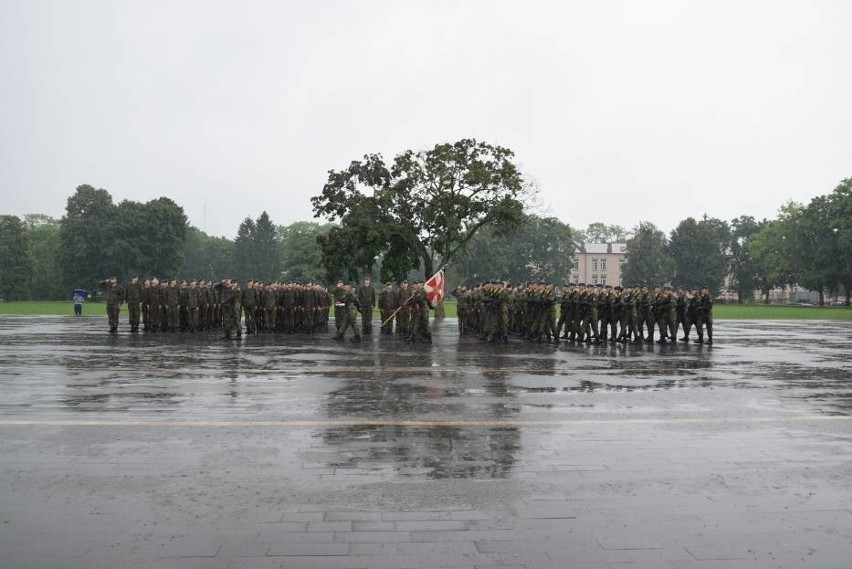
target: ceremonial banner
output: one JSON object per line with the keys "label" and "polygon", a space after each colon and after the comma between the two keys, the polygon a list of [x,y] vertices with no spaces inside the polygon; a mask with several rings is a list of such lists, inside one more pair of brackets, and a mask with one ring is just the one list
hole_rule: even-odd
{"label": "ceremonial banner", "polygon": [[443,267],[424,284],[424,290],[425,288],[427,298],[430,302],[434,303],[443,301],[444,297],[444,280],[445,272]]}

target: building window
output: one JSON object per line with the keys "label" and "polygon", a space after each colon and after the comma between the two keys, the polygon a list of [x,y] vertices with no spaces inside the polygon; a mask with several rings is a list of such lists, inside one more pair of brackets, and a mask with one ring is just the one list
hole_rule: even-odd
{"label": "building window", "polygon": [[597,275],[593,275],[593,280],[592,284],[595,285],[599,284],[598,283],[598,277]]}
{"label": "building window", "polygon": [[596,271],[598,270],[598,260],[597,258],[593,258],[593,270]]}
{"label": "building window", "polygon": [[601,284],[605,286],[606,286],[607,282],[606,281],[606,276],[602,276],[601,279]]}
{"label": "building window", "polygon": [[573,281],[575,285],[579,283],[579,277],[575,275]]}
{"label": "building window", "polygon": [[601,271],[606,271],[606,259],[604,258],[605,259],[601,259]]}
{"label": "building window", "polygon": [[578,270],[579,268],[579,261],[575,259],[574,261],[573,259],[573,264],[572,266],[574,270]]}

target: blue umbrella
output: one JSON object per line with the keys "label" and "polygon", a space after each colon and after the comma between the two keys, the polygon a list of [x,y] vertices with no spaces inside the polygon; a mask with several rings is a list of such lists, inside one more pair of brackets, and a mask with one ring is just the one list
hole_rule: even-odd
{"label": "blue umbrella", "polygon": [[87,299],[88,295],[88,291],[84,289],[79,288],[74,290],[74,295],[79,294],[85,299]]}

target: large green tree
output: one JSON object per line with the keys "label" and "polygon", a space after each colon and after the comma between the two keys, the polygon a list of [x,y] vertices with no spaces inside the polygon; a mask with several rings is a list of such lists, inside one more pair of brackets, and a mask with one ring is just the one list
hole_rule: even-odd
{"label": "large green tree", "polygon": [[568,278],[576,245],[575,232],[566,224],[555,218],[526,215],[520,230],[505,232],[493,227],[486,228],[474,237],[450,273],[450,281],[456,284],[464,280],[477,281],[496,279],[515,282],[538,281],[560,282]]}
{"label": "large green tree", "polygon": [[725,259],[723,252],[721,225],[717,223],[711,223],[707,220],[697,221],[690,216],[681,222],[671,233],[667,251],[675,264],[674,282],[679,286],[694,288],[706,286],[715,293],[720,290],[725,270]]}
{"label": "large green tree", "polygon": [[183,257],[184,263],[181,272],[184,277],[216,281],[233,276],[234,272],[233,263],[233,252],[234,242],[224,237],[213,237],[193,226],[187,226]]}
{"label": "large green tree", "polygon": [[586,229],[580,232],[580,240],[584,243],[605,243],[624,242],[631,237],[631,233],[624,227],[617,225],[611,225],[600,222],[595,222],[590,224]]}
{"label": "large green tree", "polygon": [[629,284],[638,284],[643,283],[649,286],[663,286],[671,283],[676,267],[675,263],[668,253],[668,242],[664,233],[658,229],[652,222],[641,222],[633,231],[633,235],[626,243],[625,261],[622,271],[622,281]]}
{"label": "large green tree", "polygon": [[96,290],[98,281],[109,276],[113,267],[112,260],[104,252],[113,249],[110,243],[112,227],[115,215],[115,207],[111,196],[105,189],[97,189],[89,185],[77,186],[76,192],[67,200],[65,216],[61,219],[59,258],[64,283],[68,288],[81,287]]}
{"label": "large green tree", "polygon": [[281,279],[281,261],[277,229],[265,210],[256,220],[246,217],[240,224],[233,248],[234,266],[240,280],[255,279],[265,282],[275,281]]}
{"label": "large green tree", "polygon": [[321,224],[313,222],[301,221],[285,226],[278,226],[278,238],[280,245],[282,273],[283,280],[295,282],[324,282],[326,277],[322,262],[322,251],[317,238],[328,233],[334,226],[330,224]]}
{"label": "large green tree", "polygon": [[183,264],[183,254],[186,235],[187,219],[182,207],[170,199],[165,197],[160,198],[146,202],[143,209],[144,215],[140,221],[144,229],[138,232],[140,236],[139,248],[142,252],[145,263],[139,270],[139,274],[152,274],[173,276],[177,277]]}
{"label": "large green tree", "polygon": [[29,296],[34,299],[59,300],[67,298],[70,291],[64,286],[58,258],[60,239],[60,225],[58,220],[42,214],[31,214],[25,216],[26,233],[29,256],[32,262],[32,269],[29,290]]}
{"label": "large green tree", "polygon": [[790,229],[781,218],[765,222],[749,241],[748,247],[749,255],[755,266],[755,284],[762,294],[765,303],[769,303],[769,292],[775,287],[785,288],[790,284],[795,282],[795,269],[792,265],[788,250],[788,236]]}
{"label": "large green tree", "polygon": [[27,245],[26,226],[18,216],[0,215],[0,296],[4,300],[16,300],[26,296],[32,269],[32,263]]}
{"label": "large green tree", "polygon": [[233,258],[233,266],[237,277],[241,280],[256,278],[254,267],[257,265],[257,250],[253,247],[254,221],[251,217],[246,217],[239,226],[232,250]]}
{"label": "large green tree", "polygon": [[750,241],[765,222],[757,222],[753,216],[740,216],[730,222],[731,233],[730,244],[730,269],[732,277],[731,288],[737,295],[737,301],[741,303],[752,299],[757,286],[759,269],[756,262],[752,258],[749,246]]}
{"label": "large green tree", "polygon": [[281,280],[281,260],[277,228],[270,218],[267,212],[263,211],[255,222],[253,240],[257,253],[256,278],[265,282]]}
{"label": "large green tree", "polygon": [[[400,254],[407,260],[417,257],[426,277],[431,276],[438,263],[451,263],[478,232],[489,225],[518,226],[523,219],[524,202],[529,192],[517,167],[511,150],[470,139],[464,139],[453,143],[439,144],[428,150],[416,152],[410,150],[398,154],[390,165],[378,154],[366,155],[363,160],[352,162],[347,169],[330,172],[321,194],[312,198],[315,216],[340,221],[341,230],[357,229],[344,235],[350,239],[350,248],[362,257],[366,270],[368,257],[375,252],[374,260],[381,254]],[[391,264],[405,265],[390,258]],[[365,226],[374,228],[372,232],[364,230]]]}
{"label": "large green tree", "polygon": [[832,278],[843,288],[845,295],[845,303],[849,307],[852,294],[852,178],[845,178],[828,197],[827,212],[828,222],[836,243],[836,256],[831,264],[835,272]]}
{"label": "large green tree", "polygon": [[100,279],[110,276],[126,279],[133,275],[155,275],[162,278],[176,277],[181,267],[187,220],[182,208],[169,198],[163,197],[143,203],[126,200],[115,206],[108,191],[84,185],[78,187],[74,195],[68,198],[65,215],[60,222],[60,236],[59,259],[65,285],[70,288],[81,287],[97,290]]}

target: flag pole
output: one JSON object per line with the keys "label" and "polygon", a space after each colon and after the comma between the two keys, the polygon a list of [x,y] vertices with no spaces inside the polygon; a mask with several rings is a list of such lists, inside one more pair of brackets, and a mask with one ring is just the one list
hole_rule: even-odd
{"label": "flag pole", "polygon": [[[381,326],[384,326],[393,319],[398,312],[404,307],[425,284],[420,283],[422,284],[418,284],[412,292],[408,299],[402,303],[400,305],[382,324]],[[429,280],[430,280],[446,269],[447,264],[443,264],[436,273],[432,275]]]}

